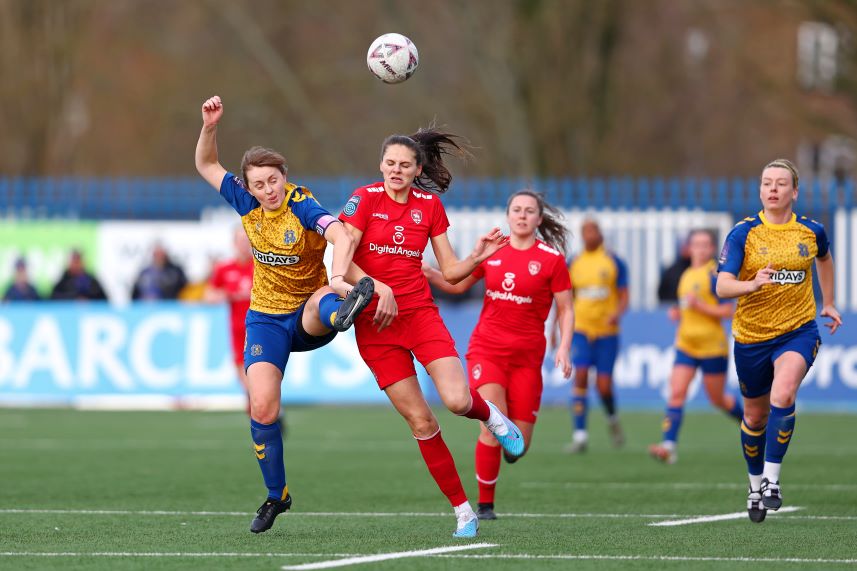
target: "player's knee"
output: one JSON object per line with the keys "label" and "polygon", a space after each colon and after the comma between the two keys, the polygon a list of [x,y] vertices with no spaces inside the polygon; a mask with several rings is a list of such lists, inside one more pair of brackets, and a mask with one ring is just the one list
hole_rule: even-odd
{"label": "player's knee", "polygon": [[443,399],[445,405],[451,413],[461,416],[468,413],[472,406],[472,398],[467,392],[462,394],[453,396],[448,396]]}
{"label": "player's knee", "polygon": [[428,438],[437,433],[439,429],[439,425],[434,417],[415,417],[407,420],[415,438],[420,439]]}
{"label": "player's knee", "polygon": [[750,429],[757,429],[767,425],[769,413],[768,411],[745,409],[744,414],[744,421]]}
{"label": "player's knee", "polygon": [[273,424],[278,420],[280,411],[279,403],[259,402],[251,402],[250,405],[251,410],[250,411],[251,418],[257,422],[264,424]]}

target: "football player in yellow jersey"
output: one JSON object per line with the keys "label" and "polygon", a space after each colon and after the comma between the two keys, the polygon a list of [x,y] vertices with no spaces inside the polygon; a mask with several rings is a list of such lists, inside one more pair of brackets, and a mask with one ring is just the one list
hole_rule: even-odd
{"label": "football player in yellow jersey", "polygon": [[721,321],[732,316],[734,308],[729,301],[718,298],[715,293],[716,271],[717,264],[714,259],[716,244],[712,233],[706,230],[693,230],[687,238],[691,264],[682,274],[678,286],[678,305],[669,308],[669,317],[679,323],[675,344],[676,354],[670,380],[670,394],[663,424],[663,435],[661,443],[650,446],[649,451],[654,458],[672,465],[677,459],[676,447],[688,389],[698,368],[702,370],[704,388],[711,403],[740,422],[744,413],[741,405],[733,395],[724,392],[728,362],[728,349],[726,332]]}
{"label": "football player in yellow jersey", "polygon": [[[278,152],[259,147],[250,148],[241,160],[242,179],[228,172],[217,159],[216,128],[223,114],[222,100],[216,96],[205,101],[202,107],[203,125],[196,148],[195,159],[197,170],[241,216],[242,224],[252,246],[254,269],[250,308],[247,312],[244,356],[254,449],[269,494],[251,525],[251,532],[258,533],[268,530],[278,515],[290,508],[292,501],[288,488],[283,460],[282,436],[278,421],[281,399],[281,383],[290,352],[313,350],[330,342],[337,332],[349,328],[358,314],[371,300],[375,288],[371,278],[362,278],[355,288],[343,281],[355,249],[355,242],[344,226],[315,200],[310,192],[287,181],[285,159]],[[327,242],[333,243],[332,277],[329,286],[323,257]]]}
{"label": "football player in yellow jersey", "polygon": [[744,403],[744,417],[741,426],[742,447],[749,473],[748,515],[753,522],[764,521],[767,509],[776,510],[782,505],[782,495],[779,483],[781,463],[793,436],[795,421],[795,399],[800,384],[814,361],[821,342],[816,321],[816,305],[812,284],[812,265],[815,260],[822,297],[821,315],[832,319],[826,325],[833,334],[843,322],[834,305],[834,266],[826,233],[822,225],[813,220],[794,214],[793,208],[799,194],[799,175],[793,164],[786,159],[776,159],[763,168],[760,185],[761,212],[739,222],[728,235],[721,254],[716,290],[719,297],[738,299],[733,325],[735,363]]}
{"label": "football player in yellow jersey", "polygon": [[573,260],[569,268],[573,290],[574,302],[575,326],[572,341],[572,361],[576,370],[572,392],[572,410],[573,432],[572,443],[565,449],[572,454],[586,451],[588,441],[588,433],[586,429],[588,380],[590,367],[595,366],[597,388],[607,415],[610,433],[613,444],[618,447],[624,443],[624,437],[617,417],[612,382],[613,370],[619,347],[619,322],[628,305],[627,272],[625,263],[614,254],[604,249],[602,232],[596,220],[588,219],[582,223],[581,234],[585,250]]}

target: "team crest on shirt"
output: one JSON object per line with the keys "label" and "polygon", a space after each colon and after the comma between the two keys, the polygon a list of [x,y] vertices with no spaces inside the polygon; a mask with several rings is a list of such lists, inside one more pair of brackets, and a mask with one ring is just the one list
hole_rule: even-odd
{"label": "team crest on shirt", "polygon": [[504,291],[510,292],[515,289],[515,284],[514,280],[516,278],[514,273],[509,272],[504,274],[505,279],[502,281],[501,286]]}
{"label": "team crest on shirt", "polygon": [[537,261],[529,261],[528,266],[528,270],[531,276],[535,276],[540,272],[541,268],[541,263]]}
{"label": "team crest on shirt", "polygon": [[404,226],[394,226],[393,242],[397,245],[403,244],[405,240],[404,231]]}
{"label": "team crest on shirt", "polygon": [[261,345],[259,344],[255,344],[250,347],[250,352],[252,356],[258,356],[262,354],[263,350]]}
{"label": "team crest on shirt", "polygon": [[807,245],[803,243],[799,243],[797,244],[799,256],[802,257],[808,257],[809,255],[809,250]]}
{"label": "team crest on shirt", "polygon": [[413,209],[410,213],[411,217],[415,224],[419,224],[421,223],[423,218],[422,211],[418,209]]}
{"label": "team crest on shirt", "polygon": [[284,243],[287,245],[291,245],[295,243],[296,242],[296,238],[295,234],[293,230],[286,230],[284,234]]}
{"label": "team crest on shirt", "polygon": [[481,376],[482,372],[481,364],[478,363],[472,367],[472,375],[475,380],[479,380]]}

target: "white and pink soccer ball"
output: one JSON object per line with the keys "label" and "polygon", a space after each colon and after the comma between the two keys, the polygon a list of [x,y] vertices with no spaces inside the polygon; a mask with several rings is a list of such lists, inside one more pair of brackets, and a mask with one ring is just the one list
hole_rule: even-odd
{"label": "white and pink soccer ball", "polygon": [[413,75],[419,64],[419,55],[416,47],[410,39],[398,33],[387,33],[374,40],[370,46],[367,55],[367,63],[371,72],[385,83],[392,84],[401,83]]}

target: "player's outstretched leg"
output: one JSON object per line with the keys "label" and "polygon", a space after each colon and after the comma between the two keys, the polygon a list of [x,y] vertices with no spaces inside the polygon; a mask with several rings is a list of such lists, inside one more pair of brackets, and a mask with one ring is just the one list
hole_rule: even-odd
{"label": "player's outstretched leg", "polygon": [[517,458],[523,455],[525,451],[525,442],[522,433],[518,427],[508,418],[492,403],[486,400],[485,402],[490,410],[489,418],[484,422],[486,427],[500,444],[506,454],[512,457]]}
{"label": "player's outstretched leg", "polygon": [[345,331],[353,325],[354,321],[359,314],[371,301],[374,293],[374,281],[368,276],[361,279],[342,301],[335,313],[336,314],[332,324],[335,330],[341,332]]}

